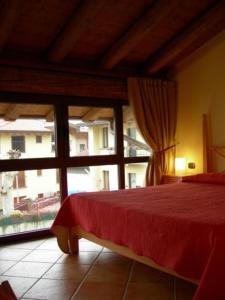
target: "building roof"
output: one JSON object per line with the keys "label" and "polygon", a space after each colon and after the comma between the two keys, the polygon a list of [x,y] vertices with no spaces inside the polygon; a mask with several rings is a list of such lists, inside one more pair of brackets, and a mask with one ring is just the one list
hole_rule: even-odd
{"label": "building roof", "polygon": [[51,133],[52,132],[54,127],[50,124],[52,123],[47,122],[44,120],[40,120],[18,119],[14,121],[6,121],[2,119],[0,119],[0,132],[26,132],[43,133],[47,132]]}

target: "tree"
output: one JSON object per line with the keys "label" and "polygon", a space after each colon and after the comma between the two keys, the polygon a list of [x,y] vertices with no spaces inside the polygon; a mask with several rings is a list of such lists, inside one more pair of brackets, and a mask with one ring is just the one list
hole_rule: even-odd
{"label": "tree", "polygon": [[[1,178],[1,190],[0,188],[2,203],[3,215],[8,216],[12,213],[14,209],[13,190],[13,184],[15,176],[18,174],[18,171],[12,171],[10,172],[3,172]],[[18,159],[21,155],[20,151],[18,150],[10,150],[8,151],[9,159]]]}

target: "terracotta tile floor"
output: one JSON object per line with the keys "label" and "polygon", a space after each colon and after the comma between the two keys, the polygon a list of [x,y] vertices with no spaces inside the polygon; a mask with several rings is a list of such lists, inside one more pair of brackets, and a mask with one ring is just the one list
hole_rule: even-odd
{"label": "terracotta tile floor", "polygon": [[3,245],[0,249],[0,282],[8,280],[19,300],[20,299],[76,300],[191,300],[196,288],[195,286],[153,269],[116,254],[108,249],[99,246],[95,244],[82,239],[80,242],[80,250],[79,255],[69,256],[62,253],[59,249],[55,238],[48,238],[39,240]]}

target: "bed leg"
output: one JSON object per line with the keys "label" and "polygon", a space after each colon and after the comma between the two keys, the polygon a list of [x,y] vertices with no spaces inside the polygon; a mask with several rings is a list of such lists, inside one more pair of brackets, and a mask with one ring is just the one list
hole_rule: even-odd
{"label": "bed leg", "polygon": [[70,254],[77,254],[79,251],[79,244],[78,240],[79,240],[77,236],[76,235],[72,235],[70,232],[69,236],[69,240],[68,240],[70,252]]}

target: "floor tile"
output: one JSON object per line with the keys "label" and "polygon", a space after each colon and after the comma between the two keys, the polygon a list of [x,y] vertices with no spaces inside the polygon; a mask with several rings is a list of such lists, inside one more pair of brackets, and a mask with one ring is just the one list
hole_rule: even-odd
{"label": "floor tile", "polygon": [[126,264],[122,265],[111,265],[107,264],[103,265],[99,264],[100,265],[95,265],[88,275],[86,281],[87,282],[106,282],[123,283],[127,281],[130,269],[130,266]]}
{"label": "floor tile", "polygon": [[99,256],[96,263],[99,264],[131,264],[132,262],[132,260],[130,259],[113,252],[102,252]]}
{"label": "floor tile", "polygon": [[84,242],[79,243],[79,251],[100,251],[104,248],[103,247],[96,244],[88,241],[84,241]]}
{"label": "floor tile", "polygon": [[58,280],[40,279],[24,296],[24,298],[38,299],[53,300],[66,300],[70,299],[77,287],[78,283],[72,280]]}
{"label": "floor tile", "polygon": [[168,274],[157,270],[143,264],[139,263],[135,263],[130,282],[138,282],[142,283],[147,282],[145,283],[156,282],[167,282],[171,280],[173,281],[174,280],[173,276],[172,276]]}
{"label": "floor tile", "polygon": [[54,237],[48,239],[35,249],[53,250],[59,250],[59,245],[58,247],[57,239]]}
{"label": "floor tile", "polygon": [[[59,248],[55,238],[50,238],[46,239],[13,244],[1,247],[0,250],[0,282],[8,279],[17,296],[22,300],[38,300],[42,299],[67,300],[120,300],[122,299],[133,261],[117,254],[110,250],[97,245],[84,239],[79,240],[80,252],[76,255],[69,255],[63,254]],[[135,263],[124,300],[173,300],[174,291],[176,291],[176,300],[192,300],[196,289],[196,286],[182,280],[176,279],[172,276],[139,263]],[[83,279],[86,279],[77,292],[75,290]]]}
{"label": "floor tile", "polygon": [[62,256],[62,252],[58,250],[49,250],[37,249],[39,250],[34,250],[29,254],[25,256],[22,260],[23,261],[40,262],[54,262]]}
{"label": "floor tile", "polygon": [[17,263],[15,261],[1,260],[0,261],[0,274],[1,274],[6,271],[12,266]]}
{"label": "floor tile", "polygon": [[83,278],[90,268],[90,265],[76,265],[70,264],[56,264],[51,267],[51,269],[42,277],[50,279],[69,279],[74,280],[78,282],[80,282]]}
{"label": "floor tile", "polygon": [[50,263],[44,263],[38,262],[40,263],[32,262],[18,262],[17,264],[4,273],[4,275],[10,276],[14,276],[29,277],[39,278],[53,265]]}
{"label": "floor tile", "polygon": [[12,260],[16,261],[21,259],[29,253],[31,252],[31,250],[21,249],[16,249],[5,247],[0,250],[0,259],[3,260]]}
{"label": "floor tile", "polygon": [[57,261],[56,263],[60,263],[77,264],[92,264],[95,259],[96,259],[99,254],[99,252],[89,251],[91,252],[80,252],[76,255],[71,255],[65,254],[60,257]]}
{"label": "floor tile", "polygon": [[176,279],[175,281],[176,293],[176,300],[192,300],[195,292],[197,288],[197,286],[193,284],[180,279]]}
{"label": "floor tile", "polygon": [[81,287],[78,292],[75,296],[73,296],[71,300],[118,300],[122,299],[122,297],[124,290],[125,286],[124,284],[116,283],[84,283]]}
{"label": "floor tile", "polygon": [[40,239],[42,240],[38,240],[26,241],[21,243],[21,242],[14,243],[12,244],[8,244],[7,246],[8,248],[23,249],[33,250],[34,249],[41,245],[46,239]]}
{"label": "floor tile", "polygon": [[124,300],[154,300],[172,300],[174,299],[173,292],[173,288],[174,287],[169,284],[155,283],[129,283],[128,286],[127,292]]}
{"label": "floor tile", "polygon": [[8,280],[13,290],[17,297],[21,297],[37,280],[37,279],[32,278],[28,278],[22,277],[24,278],[18,277],[0,276],[0,280],[1,282],[7,280]]}

